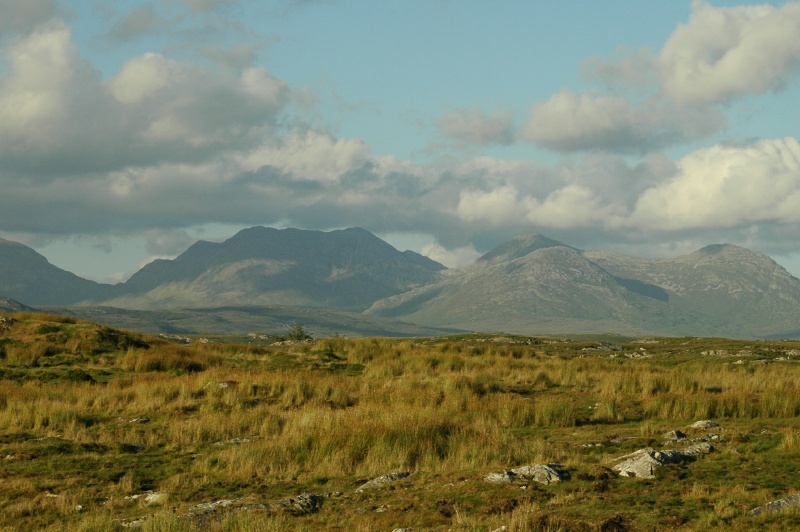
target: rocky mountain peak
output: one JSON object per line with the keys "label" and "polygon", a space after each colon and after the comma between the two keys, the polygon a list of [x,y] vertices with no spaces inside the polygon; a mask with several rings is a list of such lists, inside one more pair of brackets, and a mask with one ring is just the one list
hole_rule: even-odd
{"label": "rocky mountain peak", "polygon": [[537,250],[552,247],[565,247],[575,249],[563,243],[544,236],[538,233],[533,232],[523,234],[501,244],[478,259],[479,262],[500,262],[512,260],[523,257]]}

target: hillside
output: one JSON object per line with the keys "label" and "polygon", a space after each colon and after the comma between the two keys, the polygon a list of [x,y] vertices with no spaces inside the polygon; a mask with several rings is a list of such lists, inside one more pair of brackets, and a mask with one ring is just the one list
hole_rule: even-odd
{"label": "hillside", "polygon": [[45,257],[28,247],[16,242],[0,239],[0,296],[11,298],[29,305],[70,305],[89,299],[106,297],[112,287],[84,279],[51,264]]}
{"label": "hillside", "polygon": [[800,281],[764,255],[733,245],[712,245],[686,256],[673,259],[641,259],[603,251],[582,251],[536,235],[524,235],[498,247],[467,268],[449,272],[443,281],[376,302],[366,313],[435,326],[457,327],[483,331],[502,330],[521,333],[568,332],[616,332],[626,334],[645,334],[747,337],[797,337],[800,333]]}
{"label": "hillside", "polygon": [[243,230],[221,244],[199,241],[173,260],[157,260],[144,267],[125,283],[114,288],[114,297],[94,301],[104,305],[136,309],[218,307],[228,305],[286,305],[358,312],[367,308],[376,300],[439,280],[443,266],[412,252],[401,252],[365,230],[356,228],[328,232],[254,227]]}

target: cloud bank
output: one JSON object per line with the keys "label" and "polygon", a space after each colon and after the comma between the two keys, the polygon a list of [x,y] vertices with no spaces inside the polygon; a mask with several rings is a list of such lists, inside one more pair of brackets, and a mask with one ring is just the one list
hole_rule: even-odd
{"label": "cloud bank", "polygon": [[[776,91],[796,77],[800,62],[800,4],[720,8],[696,1],[687,22],[676,28],[659,51],[621,48],[608,59],[590,58],[582,65],[584,77],[600,84],[592,89],[563,89],[523,110],[451,109],[435,120],[430,135],[448,138],[459,148],[535,145],[565,156],[553,164],[482,155],[420,163],[374,152],[364,139],[334,133],[295,110],[295,103],[307,94],[254,63],[254,50],[245,44],[230,48],[204,46],[206,62],[154,51],[128,58],[115,73],[104,78],[78,51],[69,24],[58,17],[53,1],[31,2],[0,2],[7,16],[0,18],[0,35],[14,35],[0,42],[5,69],[0,70],[0,228],[4,234],[55,237],[70,235],[135,235],[146,240],[151,254],[168,255],[187,245],[187,228],[212,224],[277,224],[324,229],[359,225],[375,232],[407,232],[431,237],[424,253],[445,263],[462,264],[479,256],[478,243],[509,237],[524,231],[539,231],[583,247],[604,242],[658,246],[667,242],[690,241],[701,245],[720,237],[744,240],[758,233],[762,250],[786,250],[786,234],[800,228],[800,145],[794,137],[698,144],[724,131],[728,125],[726,106],[740,98]],[[165,28],[160,14],[148,3],[119,19],[110,33],[123,42]],[[226,8],[233,3],[223,0],[185,0],[186,9],[197,15]],[[670,159],[662,150],[689,145],[684,154]]]}

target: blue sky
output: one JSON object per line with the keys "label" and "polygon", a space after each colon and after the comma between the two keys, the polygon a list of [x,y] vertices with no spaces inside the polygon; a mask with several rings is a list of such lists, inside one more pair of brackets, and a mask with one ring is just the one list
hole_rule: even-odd
{"label": "blue sky", "polygon": [[677,256],[712,243],[731,242],[766,253],[800,276],[800,105],[800,2],[561,2],[438,0],[186,0],[114,1],[0,0],[0,237],[29,244],[56,265],[97,281],[121,281],[154,257],[175,257],[197,239],[221,240],[253,224],[323,230],[362,226],[402,249],[411,248],[451,266],[464,265],[501,242],[523,232],[535,231],[585,249],[608,249],[639,256]]}

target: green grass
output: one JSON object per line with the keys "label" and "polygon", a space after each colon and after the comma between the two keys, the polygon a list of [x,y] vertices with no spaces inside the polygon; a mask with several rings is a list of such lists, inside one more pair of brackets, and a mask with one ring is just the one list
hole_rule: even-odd
{"label": "green grass", "polygon": [[[186,346],[164,339],[46,315],[15,314],[16,324],[0,336],[0,480],[3,484],[1,529],[100,530],[121,529],[121,521],[149,515],[144,530],[195,530],[200,522],[183,517],[198,503],[243,497],[239,510],[215,511],[201,525],[209,530],[304,529],[390,530],[399,527],[464,530],[592,530],[620,525],[633,529],[784,529],[800,527],[800,510],[757,517],[746,516],[749,509],[792,493],[800,470],[800,364],[784,353],[800,347],[798,342],[753,342],[692,338],[561,338],[477,335],[425,339],[333,338],[307,344],[277,346],[227,343],[225,337]],[[692,462],[662,468],[653,481],[619,478],[610,469],[616,458],[646,446],[680,449],[680,444],[665,444],[661,435],[677,428],[696,438],[715,432],[715,452]],[[546,486],[533,483],[491,484],[483,480],[486,474],[523,465],[559,462],[573,475],[570,481]],[[329,494],[318,512],[300,517],[277,508],[276,502],[303,493]],[[381,490],[358,493],[356,488],[371,478],[402,469],[414,474]],[[707,431],[686,428],[692,421],[713,417],[722,427]],[[140,495],[152,489],[165,497],[148,505]],[[728,351],[729,355],[701,355],[703,351]],[[607,344],[620,345],[621,351],[606,350]]]}

